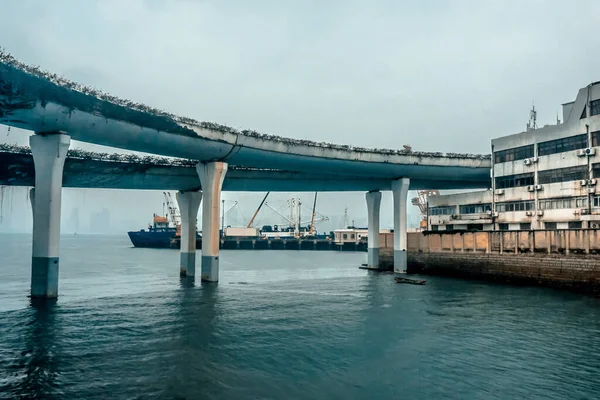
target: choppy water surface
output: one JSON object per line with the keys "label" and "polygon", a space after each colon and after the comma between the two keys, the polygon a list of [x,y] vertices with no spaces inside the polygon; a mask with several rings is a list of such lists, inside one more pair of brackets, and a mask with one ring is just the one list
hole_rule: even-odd
{"label": "choppy water surface", "polygon": [[103,398],[312,399],[534,399],[598,399],[600,391],[600,300],[541,288],[524,288],[428,277],[427,286],[395,285],[391,275],[370,274],[357,268],[367,255],[359,253],[276,251],[228,251],[221,254],[221,281],[218,286],[179,280],[177,250],[132,249],[126,237],[74,236],[62,238],[60,296],[56,305],[28,303],[30,243],[29,236],[0,235],[1,262],[0,269],[0,398]]}

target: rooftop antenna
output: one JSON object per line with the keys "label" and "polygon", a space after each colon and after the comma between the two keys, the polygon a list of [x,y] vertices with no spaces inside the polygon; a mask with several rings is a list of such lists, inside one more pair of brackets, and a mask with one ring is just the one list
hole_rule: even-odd
{"label": "rooftop antenna", "polygon": [[558,126],[561,122],[559,118],[559,115],[558,110],[557,108],[556,117],[557,124]]}
{"label": "rooftop antenna", "polygon": [[537,112],[533,103],[532,104],[532,108],[530,111],[530,116],[529,121],[526,126],[526,130],[528,131],[537,129],[537,121],[536,123],[537,117]]}
{"label": "rooftop antenna", "polygon": [[344,229],[347,229],[348,227],[348,208],[346,205],[344,212]]}

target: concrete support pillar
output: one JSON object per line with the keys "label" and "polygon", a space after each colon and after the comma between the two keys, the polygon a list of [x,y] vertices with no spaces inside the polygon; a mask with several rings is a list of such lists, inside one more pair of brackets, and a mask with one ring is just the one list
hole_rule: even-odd
{"label": "concrete support pillar", "polygon": [[180,264],[180,275],[194,277],[195,273],[196,247],[197,223],[197,216],[202,197],[202,192],[177,192],[176,196],[181,216]]}
{"label": "concrete support pillar", "polygon": [[585,247],[585,252],[586,254],[590,254],[590,242],[591,230],[588,229],[583,232],[584,233]]}
{"label": "concrete support pillar", "polygon": [[58,294],[58,282],[60,235],[61,203],[63,169],[68,149],[70,145],[70,136],[63,134],[46,134],[30,136],[30,145],[35,167],[35,190],[31,190],[31,199],[33,210],[32,267],[31,284],[31,297],[56,298]]}
{"label": "concrete support pillar", "polygon": [[382,195],[380,191],[374,191],[366,193],[366,197],[368,216],[368,255],[367,268],[379,268],[380,240],[380,207]]}
{"label": "concrete support pillar", "polygon": [[212,162],[208,163],[199,163],[196,168],[200,179],[203,193],[202,220],[202,256],[201,277],[202,281],[213,282],[218,282],[219,262],[219,211],[221,191],[228,165],[223,162]]}
{"label": "concrete support pillar", "polygon": [[402,178],[392,182],[394,217],[394,273],[406,273],[407,265],[407,198],[410,181],[408,178]]}

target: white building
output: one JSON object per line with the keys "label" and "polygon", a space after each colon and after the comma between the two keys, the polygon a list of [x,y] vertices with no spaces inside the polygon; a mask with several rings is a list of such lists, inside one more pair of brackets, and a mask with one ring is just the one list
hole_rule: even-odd
{"label": "white building", "polygon": [[[351,242],[358,243],[362,240],[368,237],[368,228],[347,228],[343,229],[338,229],[334,231],[334,243],[344,243]],[[380,234],[385,233],[391,233],[391,230],[387,229],[380,229]]]}
{"label": "white building", "polygon": [[600,228],[600,182],[596,186],[596,180],[600,178],[600,82],[596,82],[580,90],[574,102],[562,104],[563,122],[537,129],[535,125],[535,111],[532,111],[532,122],[524,132],[491,140],[493,159],[491,174],[490,190],[449,195],[429,197],[427,221],[429,230],[514,230]]}

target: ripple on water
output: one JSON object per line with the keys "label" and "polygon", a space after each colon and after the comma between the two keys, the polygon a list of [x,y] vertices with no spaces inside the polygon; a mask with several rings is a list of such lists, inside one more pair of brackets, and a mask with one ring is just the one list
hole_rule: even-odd
{"label": "ripple on water", "polygon": [[[358,270],[364,254],[271,252],[266,265],[263,252],[226,252],[220,285],[201,285],[188,280],[180,281],[176,266],[177,252],[135,250],[122,245],[121,238],[94,238],[95,247],[81,242],[89,239],[77,237],[65,240],[61,268],[61,298],[55,305],[27,303],[28,262],[16,254],[0,267],[0,364],[0,398],[197,398],[220,399],[261,398],[269,399],[392,398],[431,399],[596,398],[600,390],[600,310],[598,300],[552,290],[514,287],[429,277],[427,286],[396,285],[391,277]],[[83,252],[100,252],[93,263],[80,263]],[[1,246],[16,239],[0,238]]]}

